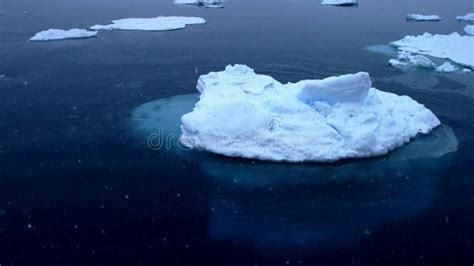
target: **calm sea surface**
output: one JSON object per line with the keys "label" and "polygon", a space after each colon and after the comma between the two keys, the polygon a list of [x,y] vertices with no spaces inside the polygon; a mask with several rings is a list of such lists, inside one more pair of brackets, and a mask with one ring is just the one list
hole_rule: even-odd
{"label": "calm sea surface", "polygon": [[[464,24],[453,18],[474,11],[473,0],[361,0],[357,9],[322,6],[319,0],[229,0],[221,10],[178,6],[167,0],[0,0],[0,75],[6,75],[0,81],[0,265],[457,265],[472,265],[474,261],[474,74],[442,74],[425,71],[402,72],[387,65],[389,57],[366,50],[368,46],[385,44],[413,34],[462,32]],[[270,75],[283,83],[362,71],[370,72],[375,88],[409,96],[426,105],[439,117],[444,125],[429,136],[420,138],[386,156],[367,160],[346,161],[331,165],[311,164],[279,164],[224,158],[207,154],[153,150],[144,145],[147,134],[154,130],[153,115],[157,108],[148,110],[142,106],[163,106],[162,99],[177,112],[166,115],[176,133],[179,115],[193,106],[192,98],[177,95],[196,93],[195,86],[199,75],[222,70],[227,64],[247,64],[258,73]],[[36,32],[51,28],[84,28],[126,17],[150,17],[160,15],[201,16],[208,23],[170,32],[140,32],[124,31],[100,32],[97,38],[43,43],[28,42]],[[438,14],[444,19],[440,22],[408,23],[404,18],[407,13]],[[142,120],[133,119],[135,110],[145,110]]]}

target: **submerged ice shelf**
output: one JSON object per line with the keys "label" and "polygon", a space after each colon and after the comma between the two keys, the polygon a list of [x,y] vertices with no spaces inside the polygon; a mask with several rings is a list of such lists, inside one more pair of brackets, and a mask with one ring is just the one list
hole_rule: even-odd
{"label": "submerged ice shelf", "polygon": [[318,162],[331,162],[346,158],[355,158],[382,155],[405,143],[419,134],[427,134],[441,123],[432,112],[407,96],[400,96],[373,88],[368,74],[364,72],[319,80],[305,80],[284,85],[269,76],[259,75],[245,65],[227,66],[224,72],[212,72],[199,78],[197,88],[201,95],[192,112],[183,115],[181,121],[182,134],[180,140],[184,146],[195,149],[202,149],[227,156],[259,159],[263,160],[297,162],[311,161]]}
{"label": "submerged ice shelf", "polygon": [[104,25],[96,25],[91,27],[91,29],[96,30],[130,30],[153,31],[161,31],[182,29],[186,27],[186,25],[203,24],[207,22],[202,18],[198,17],[167,16],[160,16],[153,18],[129,18],[117,20],[112,21],[112,24]]}
{"label": "submerged ice shelf", "polygon": [[441,17],[437,15],[430,15],[412,14],[408,14],[406,18],[409,21],[440,21],[441,19]]}
{"label": "submerged ice shelf", "polygon": [[94,37],[98,34],[97,33],[96,31],[90,31],[83,29],[78,29],[74,28],[69,30],[51,29],[44,31],[42,31],[36,34],[29,40],[34,41],[51,41],[55,40],[74,39],[87,38]]}

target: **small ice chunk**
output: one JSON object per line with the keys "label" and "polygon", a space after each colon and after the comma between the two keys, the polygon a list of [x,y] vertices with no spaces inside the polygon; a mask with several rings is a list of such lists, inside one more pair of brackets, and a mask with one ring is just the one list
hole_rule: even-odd
{"label": "small ice chunk", "polygon": [[460,21],[474,21],[474,13],[469,13],[463,16],[457,16],[456,19]]}
{"label": "small ice chunk", "polygon": [[408,14],[406,18],[409,21],[441,21],[441,17],[437,15],[430,15],[412,14]]}
{"label": "small ice chunk", "polygon": [[356,74],[351,74],[335,77],[331,77],[321,80],[302,81],[302,89],[299,98],[306,102],[311,102],[320,101],[332,104],[344,102],[354,102],[363,103],[366,99],[372,84],[368,73],[364,72],[360,72]]}
{"label": "small ice chunk", "polygon": [[2,79],[6,77],[6,75],[2,74],[1,76],[0,74],[0,79]]}
{"label": "small ice chunk", "polygon": [[186,27],[186,25],[200,24],[204,24],[206,22],[203,18],[197,17],[191,17],[171,16],[167,17],[163,16],[152,18],[129,18],[117,20],[112,21],[112,24],[106,25],[96,25],[91,27],[91,29],[96,30],[131,30],[154,31],[161,31],[182,29]]}
{"label": "small ice chunk", "polygon": [[438,67],[436,69],[437,72],[444,72],[448,73],[457,71],[458,69],[458,68],[449,62],[446,62],[444,63]]}
{"label": "small ice chunk", "polygon": [[463,68],[462,72],[463,71],[465,73],[471,73],[472,71],[472,70],[467,68]]}
{"label": "small ice chunk", "polygon": [[244,65],[227,66],[225,71],[209,73],[200,77],[197,86],[201,95],[193,110],[181,117],[181,143],[188,148],[200,149],[227,156],[276,161],[301,162],[307,161],[320,162],[331,162],[346,158],[357,158],[381,155],[402,145],[419,134],[427,134],[441,123],[437,117],[428,109],[407,96],[400,96],[372,88],[369,74],[364,72],[319,80],[306,80],[295,83],[282,84],[269,76],[256,74],[252,69]]}
{"label": "small ice chunk", "polygon": [[224,1],[222,0],[175,0],[174,2],[175,4],[188,5],[193,5],[205,7],[210,8],[220,8],[224,7],[223,4]]}
{"label": "small ice chunk", "polygon": [[96,31],[90,31],[83,29],[78,29],[74,28],[69,30],[51,29],[44,31],[42,31],[38,33],[31,38],[29,39],[32,41],[51,41],[55,40],[74,39],[87,38],[94,37],[98,34],[97,33]]}
{"label": "small ice chunk", "polygon": [[469,35],[474,35],[474,25],[466,25],[464,29],[464,32]]}
{"label": "small ice chunk", "polygon": [[323,5],[327,5],[344,6],[353,6],[358,4],[358,1],[356,0],[323,0],[322,3]]}
{"label": "small ice chunk", "polygon": [[427,33],[417,36],[406,36],[402,39],[391,43],[391,45],[395,47],[400,51],[404,51],[413,54],[425,55],[443,59],[448,59],[460,65],[472,68],[474,65],[474,54],[472,50],[474,46],[474,36],[462,36],[455,32],[449,35],[442,35],[438,34],[434,35]]}
{"label": "small ice chunk", "polygon": [[406,66],[408,63],[400,61],[401,60],[395,59],[390,59],[389,61],[389,65],[392,66],[397,67],[402,66]]}

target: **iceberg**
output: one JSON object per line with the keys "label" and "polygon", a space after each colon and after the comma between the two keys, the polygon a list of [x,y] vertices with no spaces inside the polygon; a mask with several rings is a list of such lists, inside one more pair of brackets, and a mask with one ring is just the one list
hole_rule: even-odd
{"label": "iceberg", "polygon": [[455,18],[459,21],[474,21],[474,13],[469,13],[463,16],[458,16]]}
{"label": "iceberg", "polygon": [[441,21],[441,17],[437,15],[430,15],[412,14],[408,14],[406,18],[409,21]]}
{"label": "iceberg", "polygon": [[188,5],[193,5],[200,6],[208,8],[222,8],[224,7],[223,4],[224,1],[220,0],[175,0],[174,2],[175,4]]}
{"label": "iceberg", "polygon": [[444,63],[438,67],[436,69],[437,72],[443,72],[447,73],[454,72],[458,70],[458,68],[452,64],[448,62],[446,62]]}
{"label": "iceberg", "polygon": [[74,39],[87,38],[94,37],[97,35],[97,31],[90,31],[83,29],[74,29],[76,28],[68,30],[52,29],[51,29],[44,31],[42,31],[36,34],[29,40],[34,41],[51,41],[55,40]]}
{"label": "iceberg", "polygon": [[193,17],[171,16],[167,17],[163,16],[152,18],[129,18],[117,20],[112,21],[112,24],[106,25],[96,25],[91,27],[91,29],[96,30],[130,30],[153,31],[162,31],[183,29],[187,26],[185,25],[203,24],[207,22],[204,19],[199,17]]}
{"label": "iceberg", "polygon": [[406,36],[402,39],[391,43],[390,45],[397,48],[399,51],[403,51],[415,54],[425,55],[443,59],[448,59],[460,65],[471,68],[474,68],[474,55],[473,51],[474,43],[474,36],[462,36],[455,32],[449,35],[442,35],[438,34],[434,35],[427,33],[417,36]]}
{"label": "iceberg", "polygon": [[474,37],[474,25],[466,25],[464,29],[464,32],[469,35],[473,35]]}
{"label": "iceberg", "polygon": [[323,0],[322,3],[324,5],[328,5],[345,6],[353,6],[358,4],[358,1],[356,0]]}
{"label": "iceberg", "polygon": [[212,72],[199,78],[197,88],[200,93],[200,98],[191,112],[182,116],[180,143],[188,148],[207,151],[227,156],[274,161],[297,162],[333,162],[341,159],[371,157],[385,154],[409,141],[419,134],[427,134],[440,125],[440,121],[431,111],[407,96],[400,96],[373,88],[369,74],[362,72],[317,80],[305,80],[295,83],[282,84],[269,76],[256,74],[254,70],[244,65],[226,66],[225,72]]}

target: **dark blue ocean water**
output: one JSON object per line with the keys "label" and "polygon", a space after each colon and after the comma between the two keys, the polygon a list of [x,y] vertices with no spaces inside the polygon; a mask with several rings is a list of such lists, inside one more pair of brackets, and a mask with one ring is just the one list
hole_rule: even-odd
{"label": "dark blue ocean water", "polygon": [[[389,57],[368,51],[367,46],[389,43],[410,34],[461,32],[465,24],[455,21],[453,17],[474,11],[473,0],[361,0],[357,8],[322,7],[318,0],[229,0],[223,10],[176,6],[169,0],[0,0],[0,75],[7,75],[0,79],[0,265],[457,265],[473,265],[474,258],[474,75],[438,74],[427,71],[402,72],[387,65]],[[132,112],[144,104],[177,95],[194,93],[198,76],[235,63],[246,64],[283,82],[363,71],[369,72],[376,88],[410,96],[435,112],[444,125],[430,136],[416,139],[413,143],[382,157],[366,160],[346,161],[331,165],[309,164],[276,164],[224,158],[201,153],[189,154],[150,149],[143,143],[146,133],[138,131]],[[50,28],[85,27],[127,17],[150,17],[159,15],[203,16],[209,23],[171,32],[100,32],[98,38],[44,43],[27,42],[36,32]],[[438,14],[444,19],[437,23],[409,23],[404,20],[407,13]],[[167,102],[174,107],[190,107],[178,97]]]}

